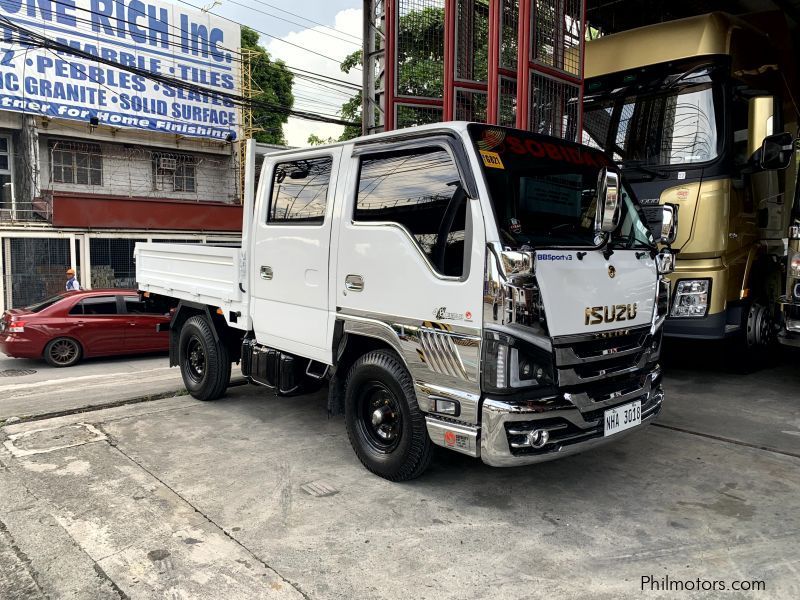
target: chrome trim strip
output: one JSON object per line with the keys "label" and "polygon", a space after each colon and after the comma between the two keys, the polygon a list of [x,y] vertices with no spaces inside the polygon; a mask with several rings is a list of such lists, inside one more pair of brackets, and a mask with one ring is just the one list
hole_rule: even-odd
{"label": "chrome trim strip", "polygon": [[618,404],[647,394],[649,396],[652,386],[653,376],[647,376],[644,385],[626,393],[621,393],[616,396],[612,394],[609,398],[602,400],[595,400],[586,392],[573,394],[567,393],[564,394],[565,399],[573,403],[577,408],[583,412],[587,412],[596,409]]}
{"label": "chrome trim strip", "polygon": [[651,330],[651,325],[645,325],[632,328],[623,328],[600,333],[586,333],[572,334],[553,338],[553,346],[566,346],[582,342],[595,341],[599,339],[604,339],[613,338],[618,335],[631,335],[639,333],[647,333]]}
{"label": "chrome trim strip", "polygon": [[[583,377],[577,374],[576,370],[571,368],[564,369],[558,368],[558,383],[559,387],[581,385],[609,379],[611,377],[615,377],[634,373],[643,369],[649,360],[649,354],[646,350],[636,364],[627,367],[619,368],[600,369],[600,374]],[[599,362],[597,366],[602,366]]]}

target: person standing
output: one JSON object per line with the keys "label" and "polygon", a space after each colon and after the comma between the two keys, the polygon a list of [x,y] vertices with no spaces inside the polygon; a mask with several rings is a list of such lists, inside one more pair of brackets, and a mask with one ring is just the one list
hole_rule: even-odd
{"label": "person standing", "polygon": [[66,272],[68,279],[66,283],[66,291],[80,291],[81,287],[76,277],[76,273],[73,268],[69,268]]}

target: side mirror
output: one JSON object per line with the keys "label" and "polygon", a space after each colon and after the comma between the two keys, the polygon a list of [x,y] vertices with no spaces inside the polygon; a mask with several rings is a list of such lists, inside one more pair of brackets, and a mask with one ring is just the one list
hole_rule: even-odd
{"label": "side mirror", "polygon": [[760,167],[764,170],[780,170],[788,168],[791,162],[794,146],[794,138],[789,132],[784,132],[765,137],[762,144],[760,155]]}
{"label": "side mirror", "polygon": [[620,215],[619,184],[619,175],[603,167],[598,176],[597,195],[597,212],[595,229],[606,234],[612,232],[618,227]]}

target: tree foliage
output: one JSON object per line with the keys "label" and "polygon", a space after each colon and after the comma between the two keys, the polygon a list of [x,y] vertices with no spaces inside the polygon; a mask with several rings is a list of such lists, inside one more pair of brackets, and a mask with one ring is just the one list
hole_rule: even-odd
{"label": "tree foliage", "polygon": [[252,86],[256,91],[253,100],[261,104],[254,104],[252,111],[255,131],[254,137],[258,142],[276,144],[286,144],[282,127],[287,122],[289,114],[294,102],[292,91],[293,75],[282,60],[272,60],[267,52],[259,43],[259,33],[245,26],[241,28],[241,47],[258,53],[251,59],[251,72]]}

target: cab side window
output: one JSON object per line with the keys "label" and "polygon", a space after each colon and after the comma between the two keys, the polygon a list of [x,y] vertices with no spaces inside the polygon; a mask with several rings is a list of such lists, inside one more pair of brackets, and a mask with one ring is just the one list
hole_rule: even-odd
{"label": "cab side window", "polygon": [[268,224],[323,225],[332,167],[332,157],[322,158],[304,159],[276,164],[273,176],[271,195],[267,219]]}
{"label": "cab side window", "polygon": [[440,147],[429,147],[385,154],[363,156],[361,163],[358,193],[355,206],[354,221],[367,223],[386,222],[401,225],[413,238],[434,269],[442,275],[460,277],[463,273],[465,245],[466,194],[461,184],[458,171],[448,152]]}

